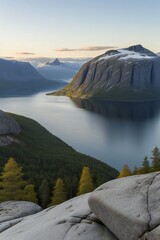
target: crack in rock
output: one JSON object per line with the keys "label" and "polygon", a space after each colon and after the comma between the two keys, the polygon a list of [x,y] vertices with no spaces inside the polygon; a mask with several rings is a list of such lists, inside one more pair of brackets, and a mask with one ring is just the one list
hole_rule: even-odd
{"label": "crack in rock", "polygon": [[6,230],[14,226],[19,223],[24,219],[22,218],[20,219],[16,219],[8,221],[7,221],[0,223],[0,233],[1,233]]}
{"label": "crack in rock", "polygon": [[90,212],[90,213],[82,217],[74,216],[72,217],[79,218],[80,218],[80,221],[78,222],[74,222],[76,223],[72,222],[71,225],[65,234],[64,239],[65,240],[66,239],[68,234],[72,227],[76,226],[76,225],[81,223],[83,220],[87,219],[87,216],[88,218],[90,214],[91,216],[92,212]]}
{"label": "crack in rock", "polygon": [[140,238],[145,240],[147,238],[145,237],[146,233],[147,233],[151,231],[157,227],[157,226],[152,229],[151,226],[152,217],[150,212],[149,205],[149,190],[153,183],[155,179],[159,174],[160,176],[160,173],[157,173],[151,180],[147,188],[146,195],[147,196],[146,199],[147,206],[147,210],[149,217],[148,224],[147,222],[147,227],[148,229],[143,233],[142,234],[140,237]]}

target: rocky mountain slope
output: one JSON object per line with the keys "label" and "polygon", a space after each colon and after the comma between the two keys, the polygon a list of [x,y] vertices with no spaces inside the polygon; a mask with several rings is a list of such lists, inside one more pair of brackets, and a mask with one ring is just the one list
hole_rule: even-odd
{"label": "rocky mountain slope", "polygon": [[38,81],[44,80],[44,79],[30,63],[26,62],[17,61],[13,60],[0,59],[0,80],[13,81],[19,81],[36,80],[40,80]]}
{"label": "rocky mountain slope", "polygon": [[0,111],[0,135],[12,134],[16,134],[20,133],[20,126],[16,120],[7,114],[2,111]]}
{"label": "rocky mountain slope", "polygon": [[51,87],[55,86],[56,82],[51,81],[44,78],[30,63],[12,60],[0,59],[0,96],[7,95],[11,95],[26,94],[38,91],[43,89],[47,89]]}
{"label": "rocky mountain slope", "polygon": [[55,207],[51,207],[31,216],[19,218],[16,223],[8,221],[3,222],[3,226],[10,226],[0,234],[0,240],[26,240],[30,239],[39,240],[115,240],[156,240],[160,239],[160,193],[159,189],[160,181],[160,172],[134,176],[115,180],[114,180],[104,184],[95,190],[94,192],[77,197]]}
{"label": "rocky mountain slope", "polygon": [[21,129],[19,123],[13,118],[5,113],[1,111],[0,112],[0,146],[8,146],[6,145],[10,144],[14,142],[17,142],[16,137],[11,136],[13,135],[16,135],[20,133]]}
{"label": "rocky mountain slope", "polygon": [[146,49],[140,45],[136,45],[128,48],[113,50],[108,51],[104,54],[95,58],[82,66],[80,70],[76,75],[71,83],[63,89],[53,94],[56,95],[64,95],[72,97],[85,98],[93,98],[115,100],[129,100],[133,101],[155,99],[160,98],[160,57],[147,49]]}

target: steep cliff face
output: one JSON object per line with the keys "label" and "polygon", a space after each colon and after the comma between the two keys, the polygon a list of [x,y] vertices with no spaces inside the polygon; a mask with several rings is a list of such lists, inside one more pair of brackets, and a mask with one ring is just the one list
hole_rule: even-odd
{"label": "steep cliff face", "polygon": [[60,91],[53,94],[57,95],[65,95],[73,97],[88,98],[103,98],[113,100],[144,100],[160,98],[160,57],[152,52],[144,48],[140,45],[136,45],[128,48],[108,51],[104,54],[93,59],[89,63],[84,64],[71,83],[66,87]]}

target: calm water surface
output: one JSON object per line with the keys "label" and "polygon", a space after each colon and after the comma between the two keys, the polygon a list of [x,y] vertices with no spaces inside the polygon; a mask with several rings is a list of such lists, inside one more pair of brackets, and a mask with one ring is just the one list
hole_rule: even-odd
{"label": "calm water surface", "polygon": [[132,103],[95,102],[91,101],[73,100],[66,97],[46,96],[45,93],[40,93],[36,95],[24,97],[4,98],[0,98],[0,109],[11,112],[23,115],[34,119],[44,126],[52,133],[60,138],[77,150],[84,153],[92,156],[105,162],[118,169],[120,169],[125,164],[129,164],[131,168],[135,165],[140,165],[145,155],[150,156],[151,151],[156,145],[160,147],[160,102]]}

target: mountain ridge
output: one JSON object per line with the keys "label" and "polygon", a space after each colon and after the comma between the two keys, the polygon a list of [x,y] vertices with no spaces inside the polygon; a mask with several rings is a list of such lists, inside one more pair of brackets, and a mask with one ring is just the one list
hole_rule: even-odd
{"label": "mountain ridge", "polygon": [[58,82],[50,80],[49,80],[44,77],[28,62],[24,62],[15,60],[10,60],[0,58],[0,96],[13,96],[30,94],[38,92],[42,90],[44,90],[53,89],[53,88]]}
{"label": "mountain ridge", "polygon": [[64,64],[60,61],[59,60],[57,57],[56,59],[50,62],[48,62],[44,65],[55,66],[63,65]]}
{"label": "mountain ridge", "polygon": [[111,100],[132,101],[140,101],[158,99],[160,98],[160,57],[156,54],[145,48],[139,44],[127,48],[112,50],[107,51],[105,54],[100,55],[83,65],[78,73],[76,74],[71,83],[61,90],[51,94],[58,95],[65,95],[70,97],[85,98],[91,98]]}

